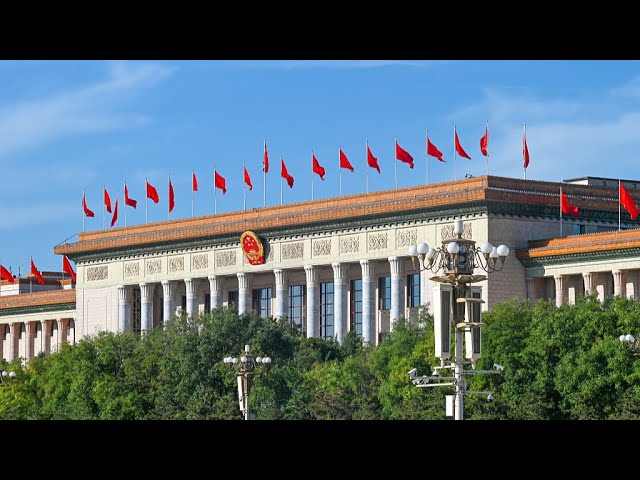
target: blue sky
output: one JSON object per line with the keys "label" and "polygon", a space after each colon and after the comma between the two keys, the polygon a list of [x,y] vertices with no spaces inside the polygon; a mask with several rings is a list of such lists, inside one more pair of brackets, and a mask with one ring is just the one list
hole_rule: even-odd
{"label": "blue sky", "polygon": [[[284,188],[284,203],[311,200],[311,149],[327,172],[324,181],[314,178],[315,199],[338,196],[338,145],[342,146],[356,172],[342,171],[343,195],[364,193],[367,172],[370,191],[395,188],[395,163],[399,188],[425,183],[425,131],[444,155],[447,164],[428,156],[428,183],[454,180],[453,129],[455,123],[461,143],[473,160],[456,159],[457,177],[486,174],[486,160],[479,151],[479,141],[489,121],[489,174],[523,178],[522,131],[526,122],[530,162],[526,178],[554,181],[585,175],[640,179],[636,165],[640,144],[640,61],[416,61],[284,60],[274,61],[0,61],[0,263],[14,272],[28,270],[30,255],[41,270],[61,270],[61,260],[52,247],[82,230],[82,189],[96,218],[86,218],[86,231],[102,229],[102,189],[105,184],[114,203],[126,180],[131,197],[139,201],[136,211],[127,206],[127,225],[145,223],[145,177],[159,189],[160,204],[149,203],[149,222],[167,220],[168,176],[170,172],[177,200],[171,219],[191,216],[191,171],[196,170],[201,190],[195,194],[195,215],[213,214],[213,165],[227,179],[227,195],[217,194],[217,212],[237,211],[243,208],[242,161],[250,172],[255,189],[246,195],[247,209],[263,205],[262,150],[266,138],[272,168],[267,176],[267,206],[280,204],[280,155],[295,179],[294,189]],[[414,157],[415,170],[394,159],[394,137]],[[382,174],[366,166],[365,140],[379,160]],[[124,207],[120,198],[118,226],[124,226]]]}

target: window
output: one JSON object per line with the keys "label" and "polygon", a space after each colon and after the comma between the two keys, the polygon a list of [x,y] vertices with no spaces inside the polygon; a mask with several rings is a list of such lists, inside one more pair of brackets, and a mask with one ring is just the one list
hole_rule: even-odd
{"label": "window", "polygon": [[132,332],[137,334],[141,334],[141,293],[139,288],[134,288],[132,296]]}
{"label": "window", "polygon": [[186,313],[187,304],[186,295],[182,295],[181,299],[181,303],[182,311]]}
{"label": "window", "polygon": [[229,291],[228,294],[228,307],[231,308],[237,308],[239,296],[238,298],[238,291]]}
{"label": "window", "polygon": [[69,319],[67,325],[67,341],[70,345],[75,343],[75,324],[73,319]]}
{"label": "window", "polygon": [[355,279],[351,280],[350,295],[350,330],[355,332],[357,335],[362,336],[362,279]]}
{"label": "window", "polygon": [[418,307],[420,304],[420,277],[419,273],[415,273],[407,275],[407,299],[408,307],[411,308]]}
{"label": "window", "polygon": [[298,326],[300,334],[306,335],[306,285],[289,285],[289,308],[288,317],[292,324]]}
{"label": "window", "polygon": [[385,276],[383,277],[379,277],[378,291],[379,307],[380,310],[390,310],[391,302],[391,276]]}
{"label": "window", "polygon": [[324,282],[320,284],[320,337],[328,340],[333,339],[334,335],[334,282]]}
{"label": "window", "polygon": [[210,293],[206,293],[208,294],[205,294],[205,298],[204,309],[205,313],[209,313],[211,309],[211,297]]}
{"label": "window", "polygon": [[271,288],[262,288],[260,289],[254,289],[252,293],[252,309],[257,313],[259,317],[266,318],[271,315],[271,304],[272,292]]}

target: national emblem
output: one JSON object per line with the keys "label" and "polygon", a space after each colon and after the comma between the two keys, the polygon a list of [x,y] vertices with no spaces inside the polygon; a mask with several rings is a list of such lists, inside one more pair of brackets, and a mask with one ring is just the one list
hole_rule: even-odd
{"label": "national emblem", "polygon": [[241,235],[240,240],[242,250],[250,264],[255,265],[260,265],[265,263],[264,250],[262,243],[258,236],[253,231],[246,231]]}

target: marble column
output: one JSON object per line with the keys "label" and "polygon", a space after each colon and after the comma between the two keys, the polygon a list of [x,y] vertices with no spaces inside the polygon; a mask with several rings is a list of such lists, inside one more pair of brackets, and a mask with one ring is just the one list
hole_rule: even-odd
{"label": "marble column", "polygon": [[9,324],[10,328],[10,345],[9,356],[10,360],[14,360],[18,358],[19,348],[18,344],[21,324],[22,323],[14,322]]}
{"label": "marble column", "polygon": [[562,306],[565,302],[565,286],[566,280],[565,276],[561,275],[554,275],[556,298],[556,306],[558,307]]}
{"label": "marble column", "polygon": [[151,330],[153,326],[153,295],[155,284],[145,283],[140,283],[139,285],[141,293],[141,332],[143,333],[148,330]]}
{"label": "marble column", "polygon": [[584,289],[585,295],[589,295],[595,291],[594,282],[594,274],[590,272],[589,272],[581,274],[583,278],[584,284]]}
{"label": "marble column", "polygon": [[51,332],[52,326],[52,320],[42,320],[41,323],[42,331],[41,329],[42,339],[42,350],[45,354],[49,354],[51,350],[50,339]]}
{"label": "marble column", "polygon": [[343,263],[335,262],[332,265],[334,276],[334,333],[337,340],[340,344],[342,344],[347,331],[347,283],[348,265]]}
{"label": "marble column", "polygon": [[224,277],[212,275],[208,277],[210,288],[210,305],[211,311],[218,307],[222,306],[223,285]]}
{"label": "marble column", "polygon": [[626,270],[613,270],[612,272],[614,283],[614,296],[619,296],[624,297],[626,292],[624,287],[626,279]]}
{"label": "marble column", "polygon": [[32,321],[26,323],[26,351],[25,353],[27,361],[34,357],[34,341],[36,330],[36,326],[37,322]]}
{"label": "marble column", "polygon": [[66,336],[67,331],[68,319],[59,319],[58,322],[58,348],[60,349],[62,346],[66,341],[67,335]]}
{"label": "marble column", "polygon": [[391,297],[390,320],[390,331],[393,331],[393,323],[403,315],[404,311],[404,289],[405,285],[404,272],[404,259],[392,256],[388,258],[391,270]]}
{"label": "marble column", "polygon": [[174,317],[175,313],[175,296],[176,284],[174,281],[166,280],[162,280],[161,283],[163,291],[163,322],[165,325]]}
{"label": "marble column", "polygon": [[196,279],[186,278],[184,279],[186,290],[186,309],[187,317],[191,318],[198,313],[197,300],[197,294],[198,280]]}
{"label": "marble column", "polygon": [[119,313],[118,332],[128,332],[132,330],[132,294],[131,287],[120,285],[117,288],[118,292],[119,306]]}
{"label": "marble column", "polygon": [[250,274],[242,272],[238,272],[237,275],[239,288],[238,293],[238,312],[240,315],[246,312],[251,311],[252,307],[252,297],[251,282],[252,278]]}
{"label": "marble column", "polygon": [[319,336],[320,301],[319,280],[319,270],[317,266],[309,265],[304,266],[306,277],[306,285],[307,331],[307,337],[310,338]]}
{"label": "marble column", "polygon": [[361,260],[360,262],[362,273],[362,330],[363,342],[375,345],[377,333],[376,330],[376,324],[375,289],[374,277],[375,273],[375,264],[369,260]]}
{"label": "marble column", "polygon": [[274,269],[274,271],[276,282],[276,292],[275,317],[288,317],[288,270]]}

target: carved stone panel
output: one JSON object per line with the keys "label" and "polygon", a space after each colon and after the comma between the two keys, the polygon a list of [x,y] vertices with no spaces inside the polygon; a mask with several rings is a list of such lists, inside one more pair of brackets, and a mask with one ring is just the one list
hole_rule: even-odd
{"label": "carved stone panel", "polygon": [[140,262],[137,261],[133,262],[128,262],[124,264],[124,276],[127,277],[134,277],[139,276],[140,272],[139,271],[139,263]]}
{"label": "carved stone panel", "polygon": [[406,229],[404,230],[399,230],[397,233],[396,243],[396,247],[404,247],[417,244],[417,229]]}
{"label": "carved stone panel", "polygon": [[104,265],[104,266],[87,267],[87,281],[93,281],[106,280],[108,277],[108,266]]}
{"label": "carved stone panel", "polygon": [[197,254],[192,256],[192,269],[195,270],[208,268],[208,254],[204,253],[205,254]]}
{"label": "carved stone panel", "polygon": [[168,265],[168,269],[170,273],[182,271],[184,271],[184,258],[185,257],[182,256],[178,257],[173,257],[169,259]]}
{"label": "carved stone panel", "polygon": [[269,246],[269,252],[267,257],[266,258],[267,261],[273,261],[274,257],[274,248],[271,246]]}
{"label": "carved stone panel", "polygon": [[237,261],[236,250],[227,250],[229,251],[216,252],[215,257],[215,264],[216,268],[232,266],[235,266]]}
{"label": "carved stone panel", "polygon": [[387,232],[382,232],[378,233],[370,233],[368,236],[368,251],[375,250],[382,250],[388,248],[388,236]]}
{"label": "carved stone panel", "polygon": [[354,236],[340,237],[340,254],[359,253],[359,236]]}
{"label": "carved stone panel", "polygon": [[[441,227],[441,240],[446,240],[450,239],[455,238],[453,231],[453,224],[449,224]],[[463,229],[462,238],[467,239],[472,239],[472,224],[469,222],[463,222]]]}
{"label": "carved stone panel", "polygon": [[299,259],[303,258],[304,252],[304,242],[295,242],[291,243],[282,244],[281,249],[281,256],[282,260]]}
{"label": "carved stone panel", "polygon": [[331,254],[331,239],[314,239],[312,242],[312,254],[314,257],[319,256],[326,256]]}
{"label": "carved stone panel", "polygon": [[150,275],[159,274],[161,271],[161,260],[158,258],[154,259],[150,259],[146,261],[146,270],[145,268],[146,275]]}

